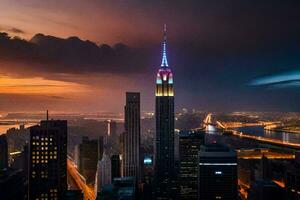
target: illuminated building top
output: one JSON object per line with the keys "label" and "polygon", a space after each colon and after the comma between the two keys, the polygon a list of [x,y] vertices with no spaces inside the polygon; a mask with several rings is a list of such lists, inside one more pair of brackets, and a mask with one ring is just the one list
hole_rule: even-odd
{"label": "illuminated building top", "polygon": [[167,56],[166,46],[167,44],[166,37],[167,39],[166,32],[166,24],[164,27],[164,37],[162,49],[162,61],[161,66],[158,70],[156,80],[156,96],[174,96],[173,85],[173,77],[172,72],[168,65]]}

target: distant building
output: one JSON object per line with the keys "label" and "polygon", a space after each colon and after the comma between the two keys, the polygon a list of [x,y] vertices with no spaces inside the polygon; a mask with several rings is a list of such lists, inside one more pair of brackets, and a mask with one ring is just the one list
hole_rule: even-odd
{"label": "distant building", "polygon": [[37,125],[30,128],[29,160],[29,200],[44,199],[63,199],[67,190],[67,137],[68,133],[67,128],[67,120],[44,120],[46,121],[41,121],[40,125]]}
{"label": "distant building", "polygon": [[153,194],[154,190],[153,186],[154,180],[153,182],[154,176],[154,168],[153,155],[147,154],[143,156],[142,171],[142,176],[141,199],[146,200],[152,200],[153,198]]}
{"label": "distant building", "polygon": [[121,164],[120,155],[118,154],[114,154],[116,155],[112,155],[111,158],[111,179],[113,180],[115,178],[121,177]]}
{"label": "distant building", "polygon": [[264,154],[261,159],[261,176],[262,180],[271,180],[271,169],[270,164],[268,159]]}
{"label": "distant building", "polygon": [[22,200],[27,199],[27,191],[28,183],[25,178],[23,173],[22,170],[14,170],[8,169],[10,170],[6,170],[0,171],[0,199],[3,200]]}
{"label": "distant building", "polygon": [[97,197],[96,200],[135,200],[136,198],[136,189],[137,191],[136,184],[136,178],[134,177],[123,177],[121,178],[115,178],[112,183],[113,184],[103,186],[100,193]]}
{"label": "distant building", "polygon": [[98,139],[90,139],[87,137],[85,135],[82,139],[82,143],[78,145],[75,146],[74,154],[75,160],[75,164],[76,164],[79,171],[86,179],[87,183],[93,183],[94,181],[95,175],[96,173],[98,160],[101,160],[103,152],[103,136]]}
{"label": "distant building", "polygon": [[64,200],[83,200],[83,192],[80,190],[67,190]]}
{"label": "distant building", "polygon": [[140,93],[130,92],[126,92],[125,118],[125,122],[124,123],[125,127],[125,131],[123,134],[124,143],[123,146],[123,156],[122,160],[123,164],[123,176],[128,177],[136,177],[137,180],[140,180]]}
{"label": "distant building", "polygon": [[258,180],[251,184],[250,188],[248,192],[248,200],[281,200],[285,199],[284,196],[284,189],[280,187],[276,184],[270,180]]}
{"label": "distant building", "polygon": [[113,137],[117,135],[117,125],[116,121],[111,120],[107,120],[107,135]]}
{"label": "distant building", "polygon": [[179,175],[180,195],[180,199],[187,199],[191,200],[194,199],[196,200],[198,195],[198,154],[200,150],[200,146],[204,144],[205,136],[205,132],[195,131],[192,130],[188,131],[181,131],[179,136],[179,146],[180,162]]}
{"label": "distant building", "polygon": [[29,153],[29,147],[28,144],[24,145],[22,152],[21,153],[15,155],[11,164],[11,168],[16,169],[20,169],[24,172],[23,173],[27,180],[28,178],[28,169]]}
{"label": "distant building", "polygon": [[104,152],[102,159],[98,161],[97,172],[96,171],[95,186],[95,196],[98,196],[98,194],[101,190],[101,187],[105,185],[111,184],[111,160],[109,156],[105,153]]}
{"label": "distant building", "polygon": [[299,200],[300,198],[300,151],[296,152],[296,157],[294,162],[289,164],[286,169],[285,178],[285,187],[287,195],[287,199],[295,200]]}
{"label": "distant building", "polygon": [[0,136],[0,171],[4,169],[7,169],[8,167],[8,147],[7,138],[5,134],[1,135]]}
{"label": "distant building", "polygon": [[198,200],[222,199],[227,200],[237,200],[237,154],[233,151],[226,147],[216,144],[208,144],[210,145],[201,146],[199,154],[199,163],[198,186]]}

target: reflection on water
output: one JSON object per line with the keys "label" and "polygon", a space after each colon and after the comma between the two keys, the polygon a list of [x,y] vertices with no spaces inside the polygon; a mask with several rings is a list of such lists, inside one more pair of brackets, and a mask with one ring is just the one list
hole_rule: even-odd
{"label": "reflection on water", "polygon": [[276,139],[280,140],[285,142],[298,143],[300,144],[300,134],[291,133],[274,131],[266,130],[264,130],[263,126],[250,126],[248,127],[242,127],[235,129],[238,131],[251,135],[259,136]]}

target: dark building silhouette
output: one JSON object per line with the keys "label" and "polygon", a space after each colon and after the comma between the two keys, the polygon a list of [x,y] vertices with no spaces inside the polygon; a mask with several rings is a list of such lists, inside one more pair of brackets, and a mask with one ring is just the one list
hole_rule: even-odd
{"label": "dark building silhouette", "polygon": [[144,154],[143,159],[142,166],[142,184],[141,191],[142,189],[141,199],[146,200],[152,200],[153,198],[153,186],[154,170],[153,155],[149,154]]}
{"label": "dark building silhouette", "polygon": [[112,155],[111,158],[111,176],[112,180],[115,178],[121,177],[121,164],[120,155],[118,154],[114,154],[116,155]]}
{"label": "dark building silhouette", "polygon": [[270,180],[258,180],[251,184],[250,188],[248,192],[248,200],[281,200],[285,199],[284,196],[284,189],[279,186]]}
{"label": "dark building silhouette", "polygon": [[8,167],[8,147],[7,138],[5,134],[1,135],[0,136],[0,170],[7,169]]}
{"label": "dark building silhouette", "polygon": [[10,168],[17,169],[15,170],[20,169],[22,170],[24,175],[26,178],[27,181],[28,177],[28,169],[29,153],[29,147],[27,143],[26,145],[24,145],[22,152],[13,157],[13,161]]}
{"label": "dark building silhouette", "polygon": [[190,199],[190,200],[194,199],[196,200],[198,195],[198,154],[200,150],[200,145],[204,145],[205,137],[205,132],[197,131],[189,130],[191,131],[181,131],[179,136],[179,148],[180,162],[179,175],[180,195],[180,199]]}
{"label": "dark building silhouette", "polygon": [[93,183],[95,178],[95,175],[97,170],[97,166],[98,160],[102,160],[103,148],[103,136],[98,139],[89,139],[89,138],[85,136],[83,137],[82,138],[82,143],[76,146],[75,149],[75,162],[79,171],[86,179],[87,183]]}
{"label": "dark building silhouette", "polygon": [[271,169],[269,160],[264,154],[261,159],[261,170],[262,180],[271,180]]}
{"label": "dark building silhouette", "polygon": [[201,147],[199,154],[199,163],[198,186],[198,200],[210,200],[214,199],[231,200],[237,200],[237,154],[233,151],[226,147],[216,144],[209,144]]}
{"label": "dark building silhouette", "polygon": [[128,177],[136,177],[139,182],[140,178],[140,93],[132,92],[126,92],[125,118],[125,122],[124,123],[125,127],[125,131],[123,134],[124,143],[123,146],[123,172],[123,176]]}
{"label": "dark building silhouette", "polygon": [[40,125],[37,125],[30,128],[29,160],[29,200],[44,199],[63,199],[65,195],[67,188],[67,133],[68,135],[67,126],[67,120],[44,120],[46,121],[41,121]]}
{"label": "dark building silhouette", "polygon": [[100,195],[97,196],[96,200],[135,200],[136,198],[136,189],[137,191],[136,178],[134,177],[123,177],[121,178],[115,178],[112,183],[113,184],[103,186],[101,190]]}
{"label": "dark building silhouette", "polygon": [[83,192],[80,190],[67,190],[64,200],[83,200]]}
{"label": "dark building silhouette", "polygon": [[295,161],[287,165],[285,175],[285,186],[287,197],[287,199],[293,200],[297,200],[300,199],[300,153],[299,151],[295,154],[296,156]]}
{"label": "dark building silhouette", "polygon": [[155,194],[157,199],[173,199],[174,192],[172,190],[173,186],[174,168],[175,162],[174,153],[174,100],[173,81],[173,77],[172,72],[168,64],[167,58],[166,45],[166,25],[164,28],[164,36],[162,56],[162,62],[160,67],[158,70],[156,78],[156,108],[155,112],[156,118],[156,127],[155,150]]}
{"label": "dark building silhouette", "polygon": [[26,179],[22,170],[15,170],[10,169],[6,170],[0,171],[0,199],[3,200],[22,200],[27,199],[27,189],[28,183]]}

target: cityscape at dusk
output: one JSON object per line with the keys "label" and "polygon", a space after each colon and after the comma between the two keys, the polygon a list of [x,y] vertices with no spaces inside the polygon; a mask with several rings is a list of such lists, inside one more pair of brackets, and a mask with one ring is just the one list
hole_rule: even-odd
{"label": "cityscape at dusk", "polygon": [[126,0],[119,1],[101,0],[57,0],[49,1],[27,0],[0,0],[0,199],[7,200],[199,200],[300,200],[300,52],[300,2],[290,0],[282,1],[255,0],[249,1],[234,0],[150,1]]}

